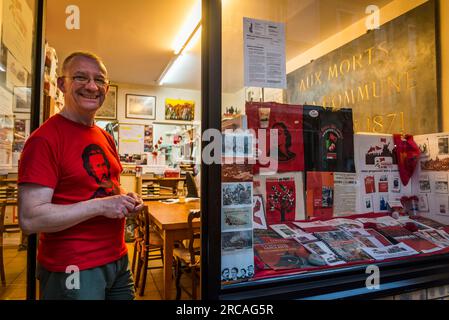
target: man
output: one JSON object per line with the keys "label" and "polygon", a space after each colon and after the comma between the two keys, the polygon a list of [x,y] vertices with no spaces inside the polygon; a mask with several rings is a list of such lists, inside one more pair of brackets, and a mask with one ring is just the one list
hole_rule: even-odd
{"label": "man", "polygon": [[64,94],[65,104],[60,113],[53,116],[31,135],[24,147],[19,166],[19,217],[21,227],[26,234],[40,233],[38,256],[38,272],[41,299],[134,299],[133,279],[128,266],[127,248],[124,241],[124,233],[125,217],[133,217],[144,206],[141,199],[136,193],[127,193],[120,187],[119,178],[122,169],[112,137],[94,124],[95,113],[101,107],[109,88],[106,68],[101,60],[93,53],[76,52],[66,58],[62,67],[62,76],[58,78],[58,86]]}

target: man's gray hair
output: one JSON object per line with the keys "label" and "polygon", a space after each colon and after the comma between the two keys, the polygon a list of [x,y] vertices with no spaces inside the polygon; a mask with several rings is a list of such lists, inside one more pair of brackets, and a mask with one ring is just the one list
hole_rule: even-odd
{"label": "man's gray hair", "polygon": [[69,65],[74,58],[79,57],[83,57],[96,61],[100,68],[104,70],[107,75],[107,70],[101,58],[97,55],[93,53],[86,51],[78,51],[72,53],[67,57],[65,59],[62,66],[62,72],[64,75],[67,70]]}

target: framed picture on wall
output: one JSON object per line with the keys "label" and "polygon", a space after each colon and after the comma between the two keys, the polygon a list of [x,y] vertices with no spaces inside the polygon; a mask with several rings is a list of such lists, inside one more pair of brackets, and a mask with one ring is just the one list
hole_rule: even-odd
{"label": "framed picture on wall", "polygon": [[110,85],[108,93],[102,106],[97,112],[95,116],[98,119],[109,119],[113,120],[117,119],[117,105],[118,87],[115,85]]}
{"label": "framed picture on wall", "polygon": [[139,95],[133,94],[126,94],[126,118],[139,119],[143,119],[154,120],[156,117],[156,97],[154,96]]}
{"label": "framed picture on wall", "polygon": [[193,121],[194,119],[195,102],[191,100],[169,99],[165,99],[165,120],[176,120]]}

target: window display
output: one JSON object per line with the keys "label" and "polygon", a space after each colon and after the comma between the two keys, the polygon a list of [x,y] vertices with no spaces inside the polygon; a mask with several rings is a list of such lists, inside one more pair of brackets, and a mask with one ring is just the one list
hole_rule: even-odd
{"label": "window display", "polygon": [[[302,29],[300,1],[289,2],[288,8],[267,0],[264,8],[250,14],[245,7],[230,4],[223,7],[224,27],[230,21],[242,19],[244,26],[242,37],[246,55],[240,57],[229,47],[223,47],[223,65],[231,61],[244,72],[239,90],[228,83],[236,76],[223,68],[223,102],[243,111],[247,126],[234,120],[234,129],[242,129],[254,135],[256,159],[245,165],[246,176],[230,169],[230,164],[222,165],[222,206],[221,211],[222,243],[221,270],[228,267],[229,255],[243,249],[254,258],[254,276],[232,281],[228,278],[221,283],[221,291],[238,298],[239,287],[243,296],[250,295],[259,287],[268,288],[260,279],[272,280],[272,287],[278,281],[294,284],[294,279],[318,278],[323,269],[336,274],[347,272],[349,266],[361,266],[434,256],[445,256],[449,251],[449,226],[448,167],[445,161],[449,154],[446,134],[426,134],[444,131],[437,124],[438,104],[434,98],[438,95],[437,77],[438,59],[435,26],[435,1],[412,1],[400,9],[378,2],[379,11],[390,16],[376,30],[366,31],[362,25],[366,16],[353,2],[355,23],[337,26],[325,36],[317,37],[320,27],[332,25],[332,21],[308,23],[307,32]],[[265,83],[257,100],[245,94],[250,89],[244,80],[269,67],[271,72],[281,75],[284,66],[271,64],[260,57],[259,66],[247,57],[248,38],[253,20],[262,25],[283,26],[273,31],[280,40],[284,37],[277,32],[285,32],[285,51],[273,57],[273,61],[285,54],[287,71],[285,88]],[[252,181],[252,225],[245,234],[249,238],[252,230],[252,241],[244,241],[242,233],[233,238],[240,239],[238,247],[227,245],[230,221],[248,227],[248,212],[228,212],[227,205],[239,204],[240,198],[235,196],[237,186],[230,189],[229,180],[232,176],[232,185],[249,188]],[[257,48],[250,52],[252,60],[257,52],[269,52],[272,44],[278,46],[282,41],[265,45],[262,40]],[[344,4],[338,1],[332,5],[324,6],[320,12],[338,13]],[[307,35],[314,41],[301,47],[297,35]],[[274,36],[260,26],[257,36]],[[287,17],[281,9],[299,14]],[[227,39],[231,34],[225,27],[222,36]],[[278,90],[278,94],[265,94],[264,90]],[[241,64],[235,64],[233,59],[241,59]],[[229,122],[227,113],[223,120]],[[415,77],[418,71],[423,77]]]}

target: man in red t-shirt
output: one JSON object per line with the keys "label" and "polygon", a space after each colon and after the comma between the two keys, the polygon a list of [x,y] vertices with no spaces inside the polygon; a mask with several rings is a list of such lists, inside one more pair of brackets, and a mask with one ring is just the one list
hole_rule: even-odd
{"label": "man in red t-shirt", "polygon": [[38,277],[40,281],[40,299],[134,299],[134,284],[128,264],[127,250],[124,238],[125,217],[131,217],[144,207],[140,195],[125,192],[120,186],[119,179],[122,169],[113,138],[94,124],[95,113],[101,107],[109,88],[106,69],[102,61],[94,54],[76,51],[65,59],[62,69],[63,76],[58,78],[58,86],[64,94],[65,104],[60,113],[53,116],[31,135],[24,146],[19,165],[19,215],[21,227],[26,234],[39,233],[38,264]]}

